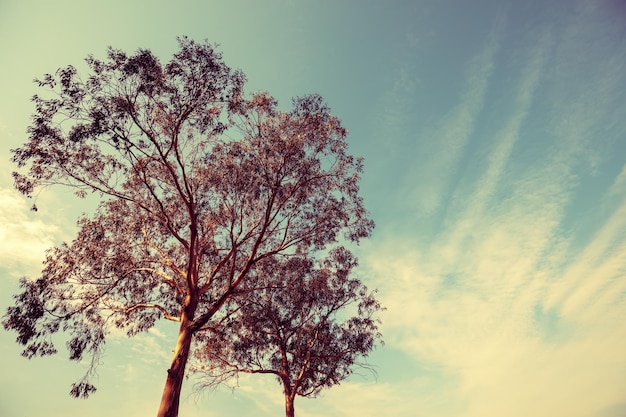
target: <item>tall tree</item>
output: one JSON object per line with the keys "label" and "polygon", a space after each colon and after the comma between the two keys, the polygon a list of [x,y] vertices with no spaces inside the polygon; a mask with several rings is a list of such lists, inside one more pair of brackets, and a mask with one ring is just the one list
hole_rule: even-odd
{"label": "tall tree", "polygon": [[382,308],[372,293],[357,279],[349,276],[357,260],[345,248],[335,248],[321,263],[305,258],[292,258],[282,262],[275,260],[262,263],[262,289],[252,282],[254,292],[248,292],[245,287],[239,292],[245,296],[232,297],[229,308],[234,312],[227,319],[227,325],[206,326],[213,330],[198,336],[202,348],[197,349],[193,368],[203,373],[202,387],[212,387],[236,377],[241,373],[274,375],[284,388],[286,417],[294,417],[295,411],[294,403],[296,395],[313,398],[323,389],[340,383],[352,373],[355,367],[368,367],[361,359],[367,357],[380,337],[376,315]]}
{"label": "tall tree", "polygon": [[[373,227],[357,191],[362,162],[346,153],[346,131],[317,94],[295,99],[291,111],[280,111],[275,100],[267,94],[243,95],[244,75],[229,68],[211,45],[182,38],[172,60],[164,66],[149,50],[140,50],[133,55],[109,48],[107,60],[88,57],[89,74],[84,80],[71,65],[37,81],[47,93],[33,97],[36,107],[26,144],[12,152],[21,173],[14,173],[16,189],[29,196],[38,188],[58,184],[74,188],[78,197],[95,192],[101,199],[94,216],[80,218],[77,238],[48,252],[41,277],[21,280],[22,290],[4,316],[3,326],[18,333],[17,341],[25,347],[23,355],[29,358],[56,353],[51,336],[60,330],[66,334],[70,360],[79,360],[87,354],[95,367],[111,327],[123,329],[130,335],[150,329],[159,318],[177,322],[179,329],[173,359],[167,374],[158,416],[176,417],[185,369],[195,335],[222,311],[225,303],[247,279],[256,278],[263,261],[321,249],[342,236],[354,242],[369,235]],[[83,379],[72,385],[71,395],[86,397],[96,389],[89,381],[91,367]]]}

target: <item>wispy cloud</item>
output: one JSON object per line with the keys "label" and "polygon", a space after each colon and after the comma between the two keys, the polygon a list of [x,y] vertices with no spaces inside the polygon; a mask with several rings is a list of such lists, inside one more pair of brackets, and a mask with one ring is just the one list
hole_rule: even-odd
{"label": "wispy cloud", "polygon": [[[380,416],[382,412],[392,415],[411,415],[417,417],[423,415],[416,412],[414,403],[406,399],[411,397],[419,383],[416,379],[415,383],[409,383],[401,389],[390,383],[370,383],[345,381],[341,384],[323,392],[319,397],[313,399],[297,397],[295,402],[296,414],[303,417],[325,417],[330,415],[340,417],[355,417],[359,416],[370,417]],[[284,399],[280,383],[270,376],[242,376],[239,381],[239,386],[234,392],[235,396],[243,398],[253,403],[256,410],[269,415],[284,412]]]}
{"label": "wispy cloud", "polygon": [[[616,110],[626,109],[616,98],[616,86],[623,82],[622,61],[609,60],[598,63],[589,82],[564,95],[559,85],[542,89],[557,68],[564,68],[576,56],[562,53],[556,59],[551,55],[555,47],[573,51],[588,25],[575,26],[582,17],[577,13],[561,33],[536,32],[528,36],[525,48],[519,54],[522,65],[509,101],[511,111],[501,127],[479,156],[463,153],[478,112],[471,112],[464,97],[447,132],[456,138],[447,140],[453,152],[426,164],[434,181],[431,195],[424,187],[415,189],[418,196],[425,191],[431,206],[420,206],[423,215],[427,208],[444,214],[443,229],[426,242],[408,234],[380,237],[363,248],[362,264],[366,274],[376,280],[387,308],[383,330],[388,344],[403,349],[418,363],[440,366],[451,386],[429,394],[429,400],[464,404],[460,415],[469,417],[546,415],[593,416],[622,403],[626,389],[624,344],[626,340],[626,279],[626,189],[623,169],[612,178],[596,179],[601,210],[593,213],[597,232],[586,237],[570,225],[585,220],[586,212],[577,210],[583,180],[600,174],[609,156],[596,149],[597,130],[612,123]],[[478,164],[475,175],[453,185],[445,177],[458,168],[461,155]],[[484,95],[478,81],[467,80],[474,102]],[[542,151],[525,161],[520,152],[532,143]],[[549,114],[542,114],[534,106],[539,93],[543,102],[552,103]],[[442,211],[443,194],[451,193],[451,206]],[[495,70],[485,71],[487,59],[482,59],[483,76]],[[528,138],[530,132],[543,132],[541,137]],[[578,13],[595,13],[593,9],[582,8]]]}
{"label": "wispy cloud", "polygon": [[0,188],[0,263],[13,275],[19,276],[25,273],[38,273],[44,257],[45,250],[53,246],[59,234],[59,228],[45,219],[39,218],[33,213],[29,212],[29,208],[24,198],[12,190]]}
{"label": "wispy cloud", "polygon": [[355,417],[360,416],[369,417],[380,416],[383,409],[389,415],[406,415],[419,416],[406,399],[410,389],[402,390],[388,383],[345,383],[326,392],[319,398],[314,401],[301,399],[298,412],[302,417],[324,417],[330,415],[340,417]]}
{"label": "wispy cloud", "polygon": [[[452,176],[473,132],[477,120],[483,110],[490,80],[494,70],[494,63],[505,28],[505,20],[503,15],[499,15],[483,49],[470,61],[466,75],[465,90],[461,93],[458,103],[439,123],[439,128],[430,135],[429,145],[420,156],[420,164],[415,166],[408,176],[408,183],[405,187],[411,189],[411,193],[417,197],[411,203],[417,206],[419,214],[430,215],[440,208]],[[418,183],[419,179],[428,179]]]}
{"label": "wispy cloud", "polygon": [[491,149],[484,162],[485,170],[473,186],[467,188],[471,190],[468,194],[467,189],[460,190],[453,198],[459,211],[453,211],[451,216],[456,217],[457,226],[453,230],[454,235],[449,237],[449,241],[460,242],[467,238],[469,233],[475,233],[476,226],[475,222],[487,216],[498,215],[492,209],[498,201],[496,197],[500,187],[503,187],[504,177],[509,174],[507,168],[514,148],[520,136],[520,130],[529,113],[535,92],[539,83],[552,42],[548,33],[538,39],[536,48],[530,51],[527,61],[526,67],[518,84],[514,100],[513,112],[501,131],[497,132],[492,143],[489,145]]}

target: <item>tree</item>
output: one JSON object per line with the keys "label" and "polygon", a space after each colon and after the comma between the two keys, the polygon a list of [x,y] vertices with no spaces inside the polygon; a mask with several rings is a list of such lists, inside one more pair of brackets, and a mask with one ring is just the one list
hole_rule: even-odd
{"label": "tree", "polygon": [[[343,248],[335,248],[321,263],[305,258],[292,258],[282,262],[275,260],[264,263],[262,273],[264,287],[251,293],[242,288],[243,297],[232,297],[230,309],[234,312],[228,318],[227,325],[214,326],[214,331],[202,334],[199,338],[202,348],[196,350],[196,360],[193,367],[205,375],[201,387],[213,387],[242,373],[274,375],[282,385],[285,398],[286,417],[293,417],[295,396],[314,397],[323,389],[338,384],[350,375],[356,366],[368,367],[358,359],[366,357],[381,337],[375,315],[382,308],[374,296],[358,279],[350,277],[350,272],[356,265],[356,260],[349,251]],[[352,316],[345,310],[353,306]]]}
{"label": "tree", "polygon": [[276,100],[264,92],[245,98],[243,93],[244,75],[229,68],[210,44],[180,38],[179,49],[165,66],[148,50],[138,50],[133,56],[109,47],[107,59],[86,58],[90,73],[84,80],[71,65],[36,81],[47,93],[34,96],[35,109],[27,143],[13,151],[13,160],[22,171],[14,174],[16,189],[29,196],[42,187],[58,184],[74,188],[79,198],[93,192],[101,199],[95,214],[81,218],[76,239],[48,251],[41,277],[21,280],[22,290],[4,316],[3,326],[18,333],[17,342],[25,346],[23,355],[29,358],[56,353],[52,336],[60,331],[66,335],[70,360],[91,357],[92,365],[82,380],[72,385],[71,395],[85,398],[96,389],[88,380],[112,327],[123,329],[131,336],[150,329],[159,318],[177,322],[179,327],[172,363],[169,367],[158,416],[177,416],[181,387],[194,337],[205,330],[205,324],[223,314],[225,302],[249,279],[257,279],[262,262],[322,249],[343,236],[351,242],[369,236],[373,227],[357,191],[362,162],[346,153],[346,131],[317,94],[294,99],[292,111],[279,111]]}

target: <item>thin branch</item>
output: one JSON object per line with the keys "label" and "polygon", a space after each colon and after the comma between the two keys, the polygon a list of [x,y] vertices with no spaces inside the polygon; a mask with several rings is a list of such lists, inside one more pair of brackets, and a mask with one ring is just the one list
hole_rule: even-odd
{"label": "thin branch", "polygon": [[163,313],[164,318],[171,321],[180,322],[180,317],[176,317],[169,314],[165,308],[157,304],[141,303],[128,308],[124,312],[128,314],[138,309],[147,309],[152,308],[157,309]]}

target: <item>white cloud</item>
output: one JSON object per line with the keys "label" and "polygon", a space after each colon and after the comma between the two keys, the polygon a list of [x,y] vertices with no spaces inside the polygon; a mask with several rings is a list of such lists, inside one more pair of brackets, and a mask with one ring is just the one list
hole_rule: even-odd
{"label": "white cloud", "polygon": [[8,269],[12,275],[24,274],[24,272],[35,273],[39,272],[44,256],[45,250],[53,246],[60,232],[59,228],[55,225],[47,222],[30,211],[26,200],[16,192],[0,188],[0,261],[4,268]]}
{"label": "white cloud", "polygon": [[321,397],[314,400],[296,399],[296,411],[303,417],[323,417],[327,416],[348,417],[377,417],[383,415],[393,415],[397,416],[404,415],[419,416],[414,407],[414,402],[410,400],[409,393],[389,383],[364,383],[346,382],[323,393]]}
{"label": "white cloud", "polygon": [[[533,35],[512,100],[512,113],[480,159],[479,176],[464,178],[452,192],[449,183],[441,180],[439,163],[449,172],[456,170],[459,158],[435,159],[426,165],[432,174],[431,210],[441,209],[439,196],[454,192],[451,206],[441,211],[442,228],[428,240],[401,232],[390,236],[380,232],[371,243],[364,244],[361,258],[364,274],[374,280],[386,308],[383,331],[387,344],[403,350],[417,362],[441,367],[453,388],[429,393],[430,402],[449,401],[464,406],[454,414],[466,417],[503,416],[594,416],[621,402],[626,391],[626,324],[626,205],[623,172],[601,185],[606,191],[603,201],[598,201],[597,232],[582,242],[570,225],[583,220],[587,213],[576,209],[580,180],[596,174],[606,161],[597,149],[598,130],[614,112],[615,96],[611,93],[620,77],[615,71],[615,60],[601,64],[595,77],[562,100],[561,90],[538,91],[545,76],[555,64],[550,54],[557,38],[559,48],[575,49],[568,43],[583,36],[573,22],[567,32],[567,37],[556,34]],[[541,121],[545,137],[534,138],[543,150],[537,158],[517,164],[517,147],[528,124]],[[456,135],[471,134],[472,122],[459,116],[456,125],[448,128]],[[554,104],[549,115],[538,115],[534,108],[536,94]],[[416,197],[422,198],[423,188],[415,187]]]}
{"label": "white cloud", "polygon": [[626,194],[626,165],[624,165],[621,171],[615,179],[607,194],[607,198],[620,197]]}
{"label": "white cloud", "polygon": [[[623,353],[626,331],[622,318],[626,313],[624,303],[625,285],[623,275],[626,265],[624,242],[606,257],[599,269],[591,258],[587,257],[561,275],[554,275],[560,268],[550,258],[561,261],[562,251],[559,244],[549,256],[540,255],[542,251],[525,245],[524,240],[540,233],[544,224],[528,227],[529,234],[520,239],[496,225],[488,233],[492,237],[470,249],[478,255],[452,278],[437,249],[430,251],[405,250],[414,242],[400,242],[386,245],[387,249],[363,263],[373,276],[381,277],[381,297],[388,310],[385,314],[383,332],[388,344],[405,350],[417,361],[441,366],[459,381],[458,392],[433,393],[431,400],[455,397],[454,402],[468,404],[462,415],[470,417],[505,415],[513,416],[546,415],[590,416],[606,405],[619,402],[626,384],[623,371],[626,367],[626,357]],[[549,299],[564,290],[567,295],[561,307],[551,305]],[[586,277],[585,283],[593,282],[589,291],[572,276],[574,268]],[[590,247],[600,243],[591,241]]]}
{"label": "white cloud", "polygon": [[594,308],[606,309],[625,295],[626,283],[623,279],[626,267],[626,207],[626,201],[607,221],[584,250],[568,268],[562,279],[564,285],[560,286],[558,291],[551,292],[551,297],[547,300],[548,306],[562,310],[564,315],[574,314]]}
{"label": "white cloud", "polygon": [[[421,387],[428,392],[427,381],[416,379],[407,383],[404,388],[400,388],[392,382],[357,382],[345,381],[339,385],[324,391],[315,399],[296,397],[295,403],[296,415],[304,417],[323,417],[327,416],[346,417],[377,417],[383,415],[409,415],[418,417],[423,415],[416,412],[417,401],[411,399],[416,388]],[[252,375],[242,375],[239,380],[239,387],[234,391],[234,395],[252,401],[259,413],[265,413],[269,415],[284,412],[284,399],[281,385],[272,376]]]}

